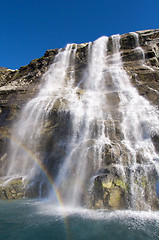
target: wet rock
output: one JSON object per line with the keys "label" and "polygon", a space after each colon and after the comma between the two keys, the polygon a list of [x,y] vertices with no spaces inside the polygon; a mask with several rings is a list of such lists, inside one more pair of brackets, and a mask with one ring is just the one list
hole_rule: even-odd
{"label": "wet rock", "polygon": [[[120,103],[120,95],[114,85],[110,74],[105,69],[103,81],[107,87],[107,91],[104,95],[102,107],[106,113],[110,112],[111,117],[106,115],[104,120],[105,134],[111,142],[104,145],[98,153],[96,150],[96,139],[99,131],[97,122],[93,122],[90,127],[91,131],[90,140],[86,143],[82,143],[89,149],[86,153],[89,166],[95,155],[101,161],[102,169],[93,169],[89,168],[89,172],[95,172],[94,183],[91,198],[91,207],[96,208],[105,208],[110,210],[123,209],[130,207],[132,193],[130,188],[132,176],[136,176],[134,180],[135,188],[143,191],[135,191],[142,194],[141,200],[136,197],[133,204],[136,204],[136,209],[142,209],[142,200],[150,204],[153,209],[159,209],[158,201],[155,190],[156,181],[158,179],[156,171],[143,156],[143,152],[139,149],[136,155],[132,156],[130,152],[124,143],[124,137],[120,125],[122,118],[122,114],[117,111]],[[10,130],[13,122],[17,120],[20,112],[25,103],[38,93],[41,82],[41,77],[48,69],[59,50],[47,50],[43,57],[34,60],[17,70],[13,70],[0,67],[0,176],[4,176],[8,158],[7,149],[11,132]],[[137,89],[140,95],[146,98],[158,109],[159,103],[159,29],[153,30],[139,31],[139,42],[142,48],[137,50],[138,45],[134,36],[132,33],[122,35],[120,40],[121,50],[121,54],[124,68],[130,77],[132,83]],[[64,157],[66,154],[66,148],[68,141],[71,141],[71,134],[73,130],[71,124],[71,118],[68,109],[69,102],[63,97],[57,99],[51,112],[47,120],[44,124],[40,139],[37,148],[44,159],[44,163],[48,168],[48,172],[56,175],[57,170],[63,162]],[[1,183],[0,188],[0,199],[17,199],[25,196],[31,198],[38,197],[41,190],[41,196],[46,196],[48,191],[46,184],[40,185],[40,176],[36,176],[33,183],[28,183],[27,188],[21,178],[10,181],[6,184]],[[88,43],[83,44],[78,44],[75,56],[75,85],[79,84],[76,93],[79,99],[85,94],[84,84],[79,80],[87,78],[87,73],[85,77],[82,72],[86,68],[88,61]],[[159,136],[155,133],[152,137],[157,153],[159,150]],[[112,54],[112,38],[108,38],[108,55]],[[71,70],[69,66],[67,74],[69,76]],[[145,169],[149,169],[147,176],[145,173]],[[132,163],[136,166],[131,170]],[[80,157],[80,147],[79,149],[79,159]],[[147,194],[150,190],[151,194]]]}
{"label": "wet rock", "polygon": [[107,176],[103,175],[95,178],[92,196],[92,202],[93,208],[105,208],[109,210],[124,209],[128,208],[127,207],[127,200],[126,202],[127,190],[128,188],[126,183],[121,179],[117,177],[114,177],[111,173],[107,173]]}
{"label": "wet rock", "polygon": [[131,49],[129,50],[136,48],[137,46],[136,40],[133,34],[130,33],[122,35],[120,42],[121,46],[121,49],[124,50]]}
{"label": "wet rock", "polygon": [[25,196],[25,188],[26,184],[23,180],[22,178],[16,178],[9,180],[9,179],[4,181],[3,179],[0,179],[0,199],[8,200],[17,199],[21,198]]}
{"label": "wet rock", "polygon": [[33,181],[26,187],[25,196],[25,197],[30,198],[38,198],[39,196],[40,188],[39,190],[40,182],[36,180],[34,181]]}

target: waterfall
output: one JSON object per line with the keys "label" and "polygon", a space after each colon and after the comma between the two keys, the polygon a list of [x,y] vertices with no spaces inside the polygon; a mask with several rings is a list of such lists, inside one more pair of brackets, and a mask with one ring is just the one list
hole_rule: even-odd
{"label": "waterfall", "polygon": [[[43,82],[42,86],[38,94],[24,106],[20,115],[18,122],[14,124],[13,129],[12,138],[16,140],[12,142],[9,150],[10,156],[10,163],[7,172],[7,176],[15,175],[20,176],[26,175],[31,178],[40,170],[36,162],[34,162],[32,158],[37,157],[41,161],[39,152],[38,151],[38,146],[40,143],[40,138],[44,127],[47,123],[49,115],[53,108],[57,103],[57,101],[61,100],[61,109],[62,107],[62,99],[64,96],[65,87],[70,88],[70,85],[67,85],[67,71],[70,66],[70,79],[72,82],[72,65],[71,61],[74,61],[74,55],[77,48],[72,44],[68,44],[65,49],[66,50],[61,49],[55,58],[53,63],[45,75],[44,75],[42,80]],[[27,149],[27,151],[23,150]]]}
{"label": "waterfall", "polygon": [[[155,161],[159,157],[155,149],[154,144],[151,137],[159,132],[159,128],[158,113],[157,109],[150,104],[144,97],[140,96],[136,88],[132,86],[129,78],[122,66],[122,62],[120,52],[120,40],[119,36],[114,36],[114,45],[116,45],[116,51],[118,54],[118,65],[113,69],[112,76],[114,73],[113,82],[115,79],[114,85],[117,85],[120,100],[119,109],[122,115],[121,129],[124,136],[122,142],[126,148],[129,152],[129,158],[128,165],[130,173],[130,180],[131,202],[132,206],[130,207],[136,208],[136,205],[145,205],[145,209],[149,209],[144,199],[143,186],[137,183],[143,178],[148,180],[148,172],[154,170],[154,167],[158,174],[159,164]],[[133,51],[141,51],[143,56],[141,64],[145,66],[145,56],[143,51],[139,45],[138,36],[136,33],[132,33],[136,40],[136,47]],[[151,187],[147,186],[147,190],[151,196],[152,193]],[[146,159],[141,164],[138,159],[139,155],[142,159]]]}
{"label": "waterfall", "polygon": [[[84,89],[82,94],[80,98],[77,98],[75,94],[73,96],[73,100],[70,105],[71,118],[72,124],[72,135],[70,143],[69,150],[63,165],[60,170],[59,176],[57,178],[56,182],[59,187],[64,200],[68,204],[75,206],[81,205],[83,192],[89,187],[87,185],[92,175],[92,172],[95,172],[101,165],[101,158],[102,148],[106,143],[110,143],[109,136],[105,133],[105,129],[104,122],[106,118],[111,118],[107,112],[107,104],[105,107],[106,99],[106,89],[104,85],[104,76],[105,62],[107,47],[108,37],[102,37],[94,42],[92,46],[91,42],[88,47],[88,66],[80,83]],[[68,189],[68,185],[70,186]]]}
{"label": "waterfall", "polygon": [[[159,157],[156,152],[152,137],[159,134],[159,128],[158,113],[157,109],[148,102],[144,97],[140,96],[136,88],[131,84],[130,79],[123,67],[120,46],[120,35],[114,35],[109,38],[104,36],[91,43],[87,44],[88,51],[87,58],[87,65],[77,83],[76,70],[76,55],[78,47],[76,44],[68,44],[65,49],[61,49],[55,58],[53,63],[42,79],[41,89],[37,95],[24,106],[20,115],[19,120],[13,127],[12,136],[16,141],[12,142],[10,148],[10,163],[6,175],[10,177],[20,176],[29,179],[30,185],[38,179],[39,189],[39,195],[42,196],[42,185],[46,183],[46,179],[39,166],[38,161],[47,168],[53,179],[57,190],[60,194],[65,205],[78,206],[89,205],[90,200],[88,196],[93,194],[93,189],[92,180],[96,180],[105,181],[102,186],[108,186],[107,179],[112,177],[113,170],[123,184],[128,185],[130,196],[126,196],[130,203],[130,207],[134,209],[139,208],[143,204],[145,209],[149,209],[150,201],[149,196],[145,197],[145,194],[149,195],[153,194],[152,186],[147,186],[147,190],[142,186],[150,181],[149,171],[158,173],[158,161]],[[140,64],[146,66],[144,52],[139,45],[138,35],[135,33],[130,33],[135,37],[136,45],[133,51],[142,51],[143,58]],[[52,131],[59,132],[56,140],[50,133],[51,144],[47,142],[45,133],[48,126],[51,126]],[[48,188],[48,194],[50,199],[55,202],[55,193]],[[54,126],[50,125],[55,118],[55,114],[58,120]],[[39,160],[33,162],[33,157]],[[45,146],[49,149],[48,153]]]}

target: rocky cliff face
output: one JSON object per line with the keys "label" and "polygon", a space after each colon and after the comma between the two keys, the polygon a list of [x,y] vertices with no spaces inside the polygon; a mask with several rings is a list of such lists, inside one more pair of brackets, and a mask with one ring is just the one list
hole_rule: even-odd
{"label": "rocky cliff face", "polygon": [[[45,74],[58,52],[58,50],[49,50],[39,59],[33,60],[29,65],[22,67],[18,70],[12,70],[4,68],[0,68],[0,172],[1,182],[4,183],[5,172],[8,161],[8,146],[11,133],[11,126],[18,118],[20,112],[25,103],[38,93],[41,83],[41,76]],[[114,125],[109,121],[104,121],[110,138],[114,145],[105,144],[102,150],[102,168],[95,175],[91,198],[86,196],[83,197],[90,207],[96,208],[119,209],[131,207],[130,179],[126,182],[119,174],[114,166],[121,158],[126,167],[128,165],[129,157],[129,153],[122,142],[123,138],[120,127],[120,117],[117,111],[119,103],[119,95],[115,92],[108,95],[109,102],[113,107],[110,111],[114,118],[115,126],[115,135],[114,132]],[[132,83],[137,89],[140,95],[147,99],[153,105],[158,109],[159,103],[159,29],[155,30],[149,30],[137,32],[139,39],[137,40],[135,34],[131,33],[122,35],[120,41],[123,66],[130,78]],[[69,114],[65,112],[62,116],[58,114],[58,110],[61,103],[57,101],[50,115],[45,128],[42,133],[41,140],[39,143],[39,150],[42,145],[47,157],[47,162],[48,168],[56,175],[56,166],[65,154],[65,148],[61,149],[59,142],[63,139],[63,141],[67,142],[69,119]],[[23,182],[21,178],[17,178],[5,185],[1,184],[0,189],[0,198],[5,199],[12,199],[27,196],[32,197],[37,196],[37,185],[27,190],[27,183]],[[159,204],[155,189],[155,185],[158,178],[157,173],[153,167],[151,170],[150,175],[147,179],[141,174],[143,170],[142,165],[136,174],[136,180],[141,185],[144,190],[144,197],[152,209],[159,209]],[[78,44],[75,56],[75,78],[76,84],[79,84],[80,80],[87,65],[88,48],[88,44]],[[158,134],[153,134],[152,138],[157,152],[159,151]],[[108,39],[108,55],[112,55],[112,38]],[[142,157],[142,153],[138,152],[137,160],[139,165],[145,161]],[[84,93],[84,88],[81,84],[77,93],[79,97]],[[140,200],[135,200],[139,202],[137,209],[144,209]],[[112,89],[112,84],[111,79],[107,84],[107,88]],[[43,196],[47,192],[47,188],[44,184],[43,189]],[[90,151],[87,158],[91,160],[92,151]],[[153,196],[149,197],[147,193],[150,189]],[[67,109],[67,102],[63,104]],[[54,151],[54,158],[50,153]],[[126,175],[130,175],[128,168]]]}

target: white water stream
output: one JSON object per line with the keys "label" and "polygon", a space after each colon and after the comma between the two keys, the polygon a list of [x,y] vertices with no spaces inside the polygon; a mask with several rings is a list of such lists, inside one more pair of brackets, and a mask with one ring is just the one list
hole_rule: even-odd
{"label": "white water stream", "polygon": [[[48,116],[59,99],[60,105],[59,112],[66,111],[70,112],[70,127],[71,135],[67,144],[66,156],[62,161],[59,172],[55,180],[55,185],[62,198],[65,205],[77,206],[82,205],[83,198],[89,189],[90,179],[100,169],[105,167],[105,161],[103,157],[103,150],[105,146],[111,146],[113,156],[117,147],[123,152],[122,146],[125,147],[128,157],[127,167],[123,161],[122,154],[114,165],[118,170],[124,181],[130,181],[131,190],[132,206],[134,209],[140,195],[140,204],[146,204],[143,197],[143,187],[138,185],[137,182],[140,178],[140,171],[145,171],[141,174],[148,180],[147,172],[153,167],[158,171],[158,163],[155,159],[159,159],[152,141],[151,136],[159,133],[158,111],[147,100],[139,95],[135,87],[131,85],[130,80],[123,67],[120,50],[120,35],[115,35],[111,37],[112,43],[112,52],[108,52],[108,37],[101,37],[94,42],[88,44],[88,64],[78,84],[76,84],[75,77],[75,58],[77,49],[77,45],[73,44],[68,44],[64,50],[60,50],[49,70],[43,77],[43,83],[37,96],[27,103],[21,113],[20,120],[13,127],[13,138],[18,143],[12,143],[10,150],[11,161],[8,169],[7,176],[20,175],[27,176],[31,179],[41,170],[36,163],[32,160],[33,156],[39,161],[43,162],[42,156],[38,150],[38,146],[43,129],[47,125]],[[136,40],[136,51],[143,51],[140,47],[136,33],[132,33]],[[142,170],[139,171],[140,165],[137,159],[139,154],[144,161],[142,164]],[[122,140],[117,136],[116,123],[121,132]],[[144,52],[141,64],[145,65]],[[50,192],[50,198],[54,199],[54,193]],[[126,168],[127,169],[129,167],[129,180]]]}

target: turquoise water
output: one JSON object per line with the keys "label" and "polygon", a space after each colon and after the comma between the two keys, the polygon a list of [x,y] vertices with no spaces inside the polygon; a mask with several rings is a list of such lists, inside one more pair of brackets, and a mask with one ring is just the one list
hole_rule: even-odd
{"label": "turquoise water", "polygon": [[24,200],[16,201],[8,202],[0,201],[0,240],[108,240],[149,240],[153,239],[154,240],[159,239],[159,212],[146,212],[124,211],[120,211],[110,212],[99,210],[71,209],[72,208],[64,209],[60,207],[55,207],[50,204],[42,201]]}

